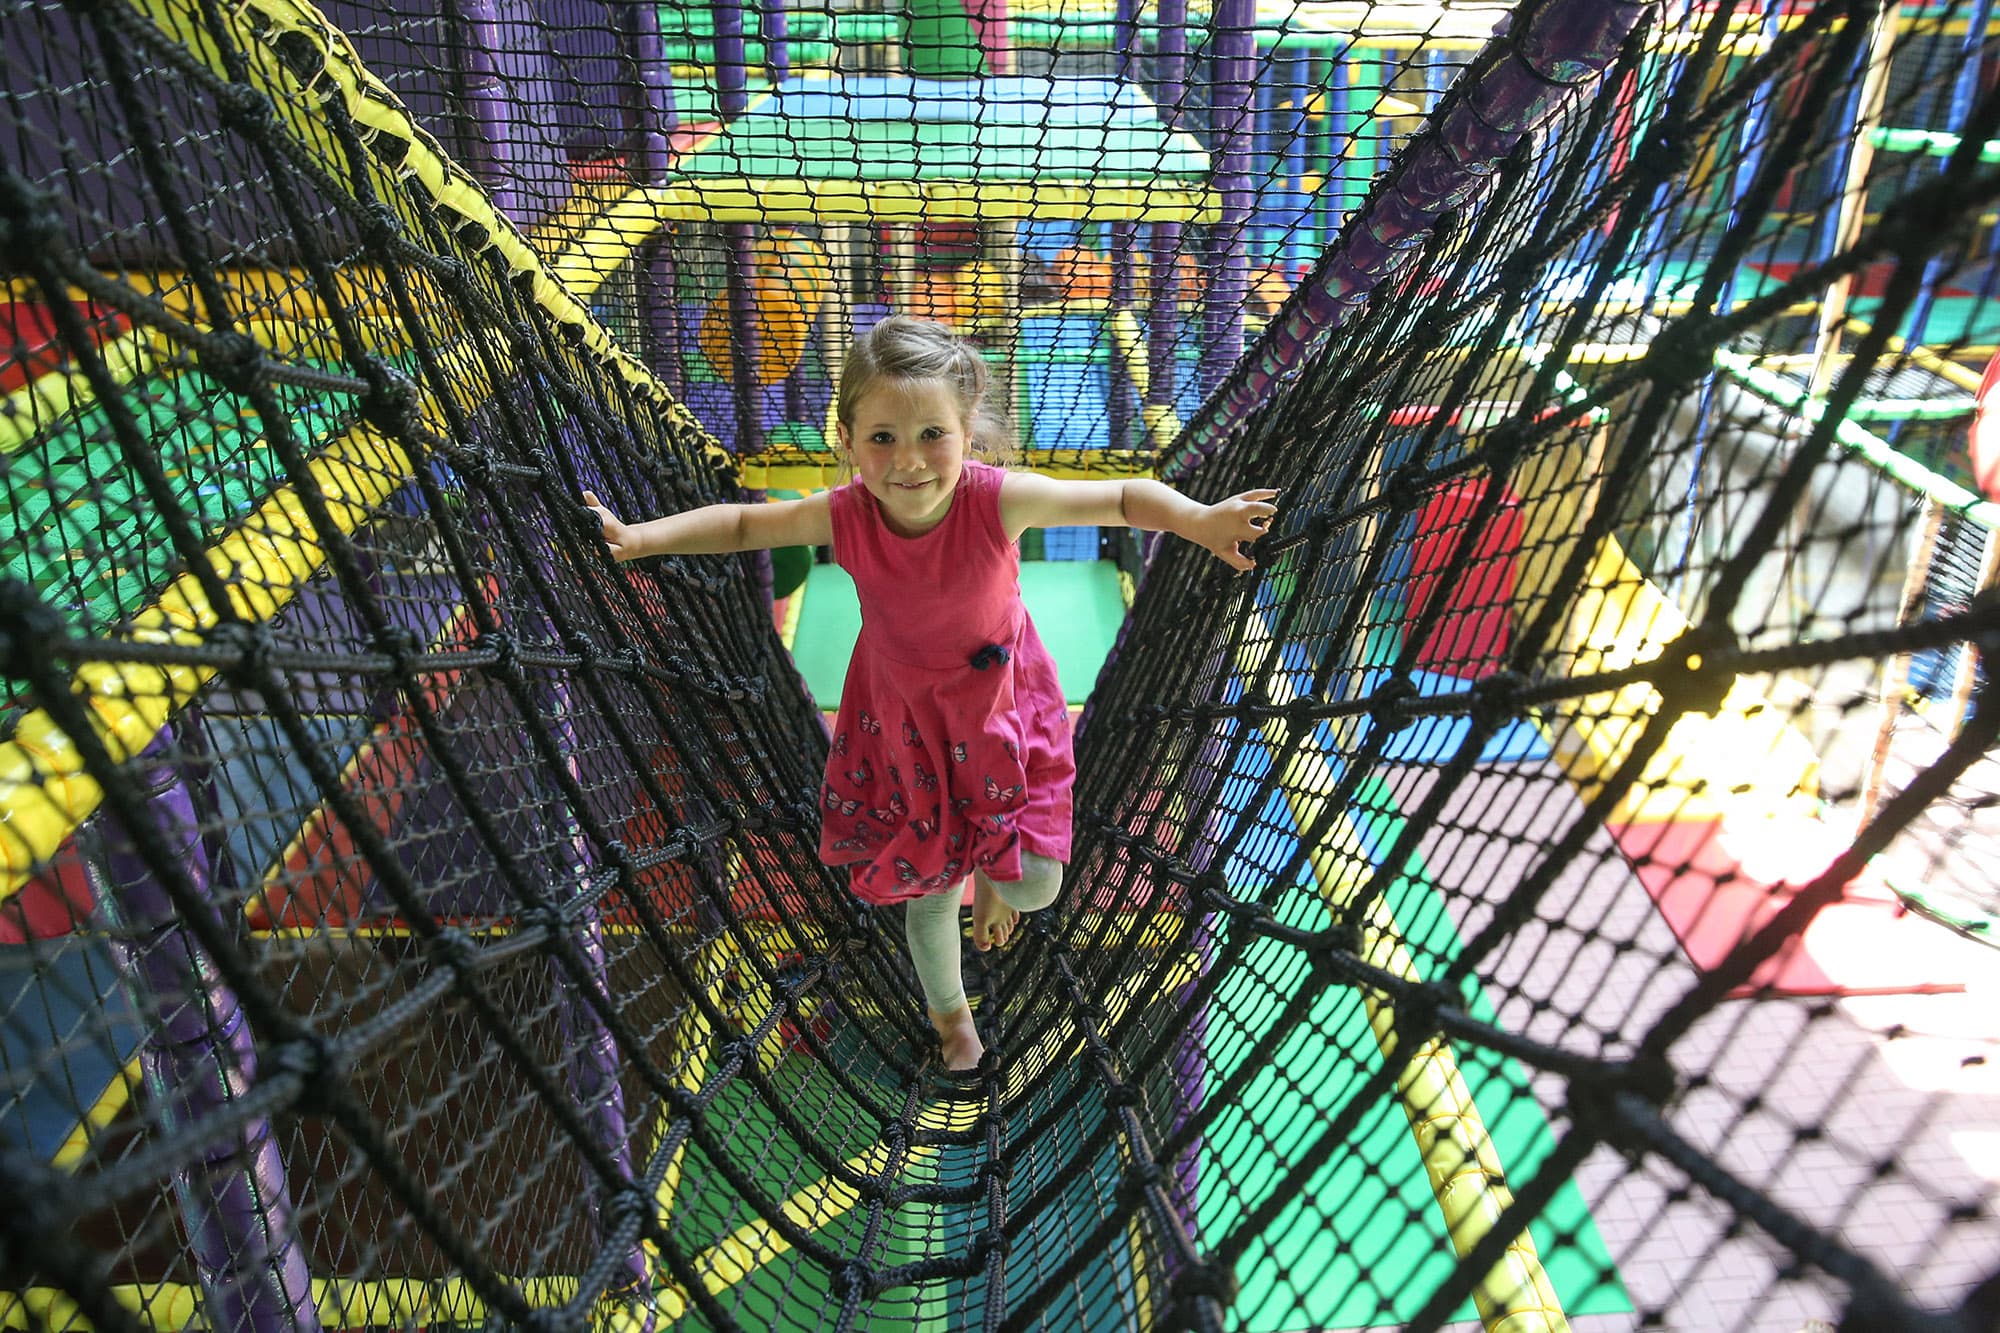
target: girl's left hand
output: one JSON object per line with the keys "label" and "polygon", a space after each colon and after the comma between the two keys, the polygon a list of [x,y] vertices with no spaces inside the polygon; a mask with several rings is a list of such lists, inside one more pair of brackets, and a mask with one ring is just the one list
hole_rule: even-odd
{"label": "girl's left hand", "polygon": [[1277,511],[1274,501],[1280,492],[1273,489],[1258,489],[1241,493],[1207,507],[1188,537],[1240,572],[1253,570],[1257,563],[1239,548],[1239,544],[1258,540],[1267,533]]}
{"label": "girl's left hand", "polygon": [[621,562],[635,558],[640,554],[633,539],[632,528],[620,520],[593,492],[587,490],[583,492],[583,506],[594,513],[601,523],[603,539],[609,548],[614,559]]}

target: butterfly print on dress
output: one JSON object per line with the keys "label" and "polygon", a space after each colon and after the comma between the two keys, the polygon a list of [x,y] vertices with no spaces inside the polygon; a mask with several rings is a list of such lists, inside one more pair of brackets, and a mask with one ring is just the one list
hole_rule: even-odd
{"label": "butterfly print on dress", "polygon": [[851,782],[858,786],[865,786],[874,780],[874,771],[869,760],[864,757],[858,769],[847,771],[846,775]]}
{"label": "butterfly print on dress", "polygon": [[934,791],[938,789],[938,778],[927,771],[921,761],[913,762],[914,783],[917,789],[924,791]]}
{"label": "butterfly print on dress", "polygon": [[874,718],[864,709],[859,712],[858,725],[864,733],[880,735],[882,729],[880,721]]}
{"label": "butterfly print on dress", "polygon": [[968,755],[966,744],[961,741],[953,743],[952,752],[952,757],[955,763],[967,763]]}
{"label": "butterfly print on dress", "polygon": [[827,813],[851,816],[859,811],[861,803],[858,799],[842,799],[831,787],[823,787],[822,806]]}
{"label": "butterfly print on dress", "polygon": [[898,856],[894,860],[898,881],[919,895],[928,894],[949,888],[956,880],[960,864],[957,860],[948,860],[938,874],[926,878],[908,859]]}
{"label": "butterfly print on dress", "polygon": [[845,756],[848,751],[848,733],[843,731],[837,735],[832,745],[832,754],[838,756]]}
{"label": "butterfly print on dress", "polygon": [[923,743],[920,733],[912,722],[905,720],[902,725],[903,737],[906,746],[912,748],[923,748]]}
{"label": "butterfly print on dress", "polygon": [[988,774],[985,778],[985,797],[990,802],[1003,802],[1011,808],[1019,798],[1023,790],[1023,786],[1018,784],[1002,787]]}

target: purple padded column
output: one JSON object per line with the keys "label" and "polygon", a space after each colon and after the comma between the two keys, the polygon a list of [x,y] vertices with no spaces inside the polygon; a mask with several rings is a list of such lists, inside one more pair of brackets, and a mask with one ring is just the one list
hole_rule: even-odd
{"label": "purple padded column", "polygon": [[1263,334],[1233,389],[1191,426],[1161,474],[1170,480],[1183,476],[1218,446],[1234,425],[1268,397],[1276,381],[1305,360],[1321,337],[1360,311],[1374,290],[1419,254],[1432,226],[1444,212],[1476,206],[1502,161],[1521,139],[1549,121],[1602,72],[1648,5],[1648,0],[1551,0],[1513,19],[1522,31],[1495,37],[1461,76],[1468,94],[1411,145],[1322,258],[1320,265]]}
{"label": "purple padded column", "polygon": [[1254,199],[1251,178],[1251,130],[1254,122],[1255,0],[1217,0],[1211,92],[1213,134],[1210,149],[1217,166],[1215,182],[1222,199],[1221,217],[1211,230],[1208,252],[1211,280],[1204,303],[1204,345],[1202,351],[1202,388],[1205,395],[1220,385],[1242,354],[1244,307],[1248,292],[1247,226]]}
{"label": "purple padded column", "polygon": [[[1171,1059],[1177,1097],[1170,1134],[1176,1134],[1203,1108],[1208,1094],[1207,1081],[1210,1070],[1207,1031],[1210,1010],[1207,1002],[1191,1008],[1193,997],[1213,965],[1217,915],[1210,912],[1199,919],[1193,943],[1199,966],[1194,979],[1176,991],[1173,1002],[1178,1011],[1189,1013],[1189,1022],[1173,1048]],[[1199,1181],[1204,1139],[1195,1135],[1172,1163],[1171,1194],[1190,1236],[1199,1241]],[[1212,809],[1186,859],[1197,873],[1206,873],[1224,842],[1224,820]],[[1213,778],[1195,783],[1188,794],[1194,806],[1209,805],[1226,751],[1219,737],[1211,734],[1202,747],[1202,766]]]}
{"label": "purple padded column", "polygon": [[502,23],[497,0],[459,0],[458,9],[464,35],[460,50],[464,105],[473,129],[465,148],[468,168],[479,182],[497,209],[510,217],[523,217],[518,184],[522,173],[511,149],[516,143],[514,102],[500,63],[504,44]]}
{"label": "purple padded column", "polygon": [[633,4],[622,9],[620,37],[634,74],[625,92],[630,135],[629,175],[641,185],[663,185],[671,163],[669,133],[678,122],[670,66],[660,31],[657,6]]}
{"label": "purple padded column", "polygon": [[726,279],[734,348],[731,386],[737,426],[731,444],[738,456],[759,451],[763,445],[763,424],[756,372],[761,353],[756,322],[756,306],[752,285],[755,269],[753,228],[751,224],[728,224],[724,231],[728,242]]}
{"label": "purple padded column", "polygon": [[[1134,297],[1133,253],[1136,242],[1136,224],[1126,218],[1108,223],[1108,244],[1111,266],[1111,287],[1100,338],[1107,351],[1107,378],[1108,442],[1111,448],[1126,449],[1132,445],[1133,389],[1124,356],[1120,355],[1110,331],[1116,313],[1132,308]],[[1136,43],[1135,0],[1116,0],[1113,44],[1117,62],[1117,86],[1121,89],[1131,84]]]}
{"label": "purple padded column", "polygon": [[743,115],[748,105],[747,78],[747,58],[744,39],[743,16],[740,0],[717,0],[712,9],[714,33],[718,113],[724,123],[731,122]]}
{"label": "purple padded column", "polygon": [[[257,1080],[257,1050],[242,1007],[116,820],[106,819],[98,912],[113,926],[113,948],[135,1008],[146,1017],[149,1036],[140,1054],[145,1080],[167,1135],[182,1135],[244,1094]],[[175,1194],[203,1298],[206,1326],[221,1333],[316,1333],[320,1326],[272,1120],[260,1116],[203,1145],[195,1162],[176,1173]],[[147,748],[130,770],[133,784],[147,793],[146,810],[198,893],[211,893],[211,866],[192,795],[169,757],[167,734]],[[204,908],[220,926],[219,910]]]}
{"label": "purple padded column", "polygon": [[788,21],[783,0],[765,0],[762,13],[762,34],[768,75],[774,84],[782,83],[789,76]]}
{"label": "purple padded column", "polygon": [[[679,124],[670,66],[660,31],[658,6],[632,3],[622,10],[621,37],[634,74],[626,90],[630,158],[627,171],[635,182],[645,185],[664,185],[671,163],[670,132]],[[632,262],[639,275],[640,302],[650,333],[650,367],[678,399],[683,392],[677,298],[678,275],[674,255],[673,226],[667,223],[660,233],[637,250]]]}
{"label": "purple padded column", "polygon": [[[1183,230],[1179,223],[1153,222],[1150,231],[1150,261],[1151,283],[1147,312],[1149,381],[1147,405],[1168,408],[1175,402],[1176,384],[1175,346],[1178,334],[1178,297],[1175,280]],[[1186,0],[1160,0],[1155,60],[1158,83],[1154,94],[1163,122],[1172,128],[1180,128],[1182,102],[1185,98]],[[1148,435],[1145,444],[1156,449],[1160,443]]]}
{"label": "purple padded column", "polygon": [[[1207,1045],[1208,1003],[1189,1009],[1202,978],[1212,966],[1215,917],[1211,914],[1203,917],[1197,929],[1197,950],[1201,961],[1195,979],[1177,989],[1171,1002],[1176,1012],[1188,1013],[1188,1023],[1174,1046],[1171,1059],[1176,1102],[1168,1136],[1177,1135],[1205,1105],[1210,1062]],[[1199,1182],[1204,1139],[1197,1134],[1171,1162],[1171,1195],[1190,1236],[1199,1241]]]}
{"label": "purple padded column", "polygon": [[[754,296],[751,285],[754,277],[754,230],[750,224],[729,223],[723,229],[728,248],[726,280],[731,322],[735,373],[732,377],[737,423],[735,450],[740,455],[754,452],[762,445],[755,376],[759,353]],[[748,107],[746,56],[742,9],[738,0],[719,0],[713,7],[714,44],[719,114],[726,125],[741,117]]]}
{"label": "purple padded column", "polygon": [[[731,321],[735,370],[732,385],[737,428],[733,448],[740,457],[764,448],[764,425],[756,376],[760,350],[753,285],[755,273],[754,227],[750,224],[730,223],[722,228],[728,246],[726,280]],[[747,73],[742,10],[738,0],[718,0],[713,9],[719,114],[726,124],[739,119],[748,108]],[[762,550],[744,556],[769,602],[774,585],[770,553]],[[750,503],[762,501],[763,491],[745,492]]]}
{"label": "purple padded column", "polygon": [[657,237],[636,251],[634,261],[645,275],[642,290],[644,313],[651,336],[651,368],[677,399],[684,399],[682,329],[678,291],[678,270],[671,239]]}
{"label": "purple padded column", "polygon": [[[619,1076],[621,1062],[612,1033],[587,1003],[577,997],[556,973],[561,1001],[558,1012],[566,1036],[567,1072],[585,1120],[625,1181],[634,1179],[622,1085]],[[559,678],[537,691],[552,735],[572,778],[588,791],[590,783],[583,772],[568,684]],[[576,925],[571,938],[592,980],[605,995],[612,995],[601,914],[594,908]],[[597,869],[589,843],[573,814],[565,809],[561,815],[574,857],[574,884],[585,884]],[[620,1262],[631,1291],[645,1291],[649,1268],[642,1245],[636,1245]]]}

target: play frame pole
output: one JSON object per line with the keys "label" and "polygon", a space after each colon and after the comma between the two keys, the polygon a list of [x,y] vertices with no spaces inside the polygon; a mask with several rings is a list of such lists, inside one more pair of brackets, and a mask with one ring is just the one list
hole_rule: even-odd
{"label": "play frame pole", "polygon": [[[726,291],[732,334],[734,372],[731,377],[736,419],[734,451],[739,457],[758,451],[761,442],[756,373],[760,353],[753,283],[755,272],[754,227],[747,223],[726,223],[723,227],[726,249]],[[748,108],[746,51],[741,0],[717,0],[713,8],[718,113],[725,124],[735,122]]]}
{"label": "play frame pole", "polygon": [[1211,121],[1213,128],[1212,156],[1217,163],[1217,188],[1222,198],[1221,217],[1212,229],[1208,254],[1213,278],[1205,300],[1201,382],[1204,395],[1215,392],[1243,352],[1243,313],[1248,290],[1247,227],[1253,201],[1250,174],[1251,128],[1254,122],[1255,0],[1219,0],[1215,12]]}
{"label": "play frame pole", "polygon": [[[111,928],[114,954],[135,1008],[146,1016],[147,1038],[141,1052],[141,1067],[165,1137],[181,1135],[218,1115],[257,1084],[257,1046],[238,996],[223,980],[170,897],[117,821],[101,820],[105,843],[100,860],[91,866],[99,913]],[[294,1225],[294,1209],[272,1118],[259,1115],[203,1144],[174,1176],[176,1202],[203,1298],[205,1327],[219,1333],[316,1333],[320,1327],[305,1252]],[[128,769],[133,787],[145,793],[145,810],[197,893],[211,900],[206,909],[221,926],[221,914],[213,904],[213,869],[188,781],[171,760],[171,729],[146,749]]]}
{"label": "play frame pole", "polygon": [[[1180,224],[1156,220],[1151,226],[1147,323],[1148,386],[1143,421],[1142,447],[1156,453],[1171,442],[1161,437],[1160,423],[1171,414],[1176,397],[1175,347],[1179,305],[1177,270],[1183,234]],[[1155,60],[1158,82],[1154,97],[1164,124],[1179,130],[1182,104],[1186,95],[1186,0],[1160,0]]]}

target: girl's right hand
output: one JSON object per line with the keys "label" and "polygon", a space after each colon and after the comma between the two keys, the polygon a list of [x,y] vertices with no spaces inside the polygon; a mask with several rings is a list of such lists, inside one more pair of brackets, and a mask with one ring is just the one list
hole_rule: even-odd
{"label": "girl's right hand", "polygon": [[1241,544],[1253,543],[1267,534],[1278,510],[1274,502],[1280,492],[1274,489],[1261,488],[1238,494],[1215,504],[1201,507],[1200,517],[1190,530],[1181,534],[1210,552],[1239,572],[1249,572],[1256,567],[1255,561],[1241,549]]}
{"label": "girl's right hand", "polygon": [[634,545],[632,530],[624,523],[590,491],[583,492],[583,502],[586,508],[596,514],[602,526],[602,536],[614,559],[621,562],[635,558],[639,553]]}

